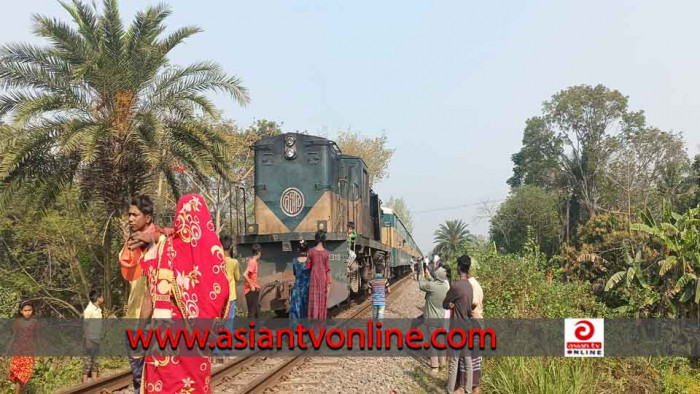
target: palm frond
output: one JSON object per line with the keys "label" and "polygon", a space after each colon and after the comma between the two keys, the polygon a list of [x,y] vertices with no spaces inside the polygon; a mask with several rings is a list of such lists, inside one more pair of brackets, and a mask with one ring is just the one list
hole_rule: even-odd
{"label": "palm frond", "polygon": [[124,48],[123,43],[124,31],[118,7],[118,0],[103,0],[103,4],[104,10],[103,14],[99,19],[98,25],[102,35],[103,35],[107,61],[109,67],[119,67]]}
{"label": "palm frond", "polygon": [[158,48],[163,55],[165,55],[178,45],[182,43],[186,39],[190,37],[195,34],[202,32],[203,30],[198,27],[194,26],[186,26],[178,29],[162,40],[157,43]]}

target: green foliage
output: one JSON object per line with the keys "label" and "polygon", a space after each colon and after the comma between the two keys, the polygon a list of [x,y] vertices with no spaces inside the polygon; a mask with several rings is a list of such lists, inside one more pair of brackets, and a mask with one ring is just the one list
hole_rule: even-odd
{"label": "green foliage", "polygon": [[[481,390],[485,393],[620,393],[654,392],[684,393],[683,388],[689,383],[696,386],[697,370],[690,367],[688,360],[681,358],[630,358],[591,360],[577,360],[557,358],[525,358],[505,357],[484,359],[484,365]],[[554,280],[537,267],[536,247],[531,248],[521,256],[499,254],[487,245],[476,245],[463,242],[456,254],[467,253],[479,264],[472,271],[485,291],[485,318],[555,318],[578,317],[607,317],[616,316],[591,293],[590,284],[580,281],[565,283]],[[455,264],[453,259],[448,264]]]}
{"label": "green foliage", "polygon": [[591,283],[593,291],[599,296],[604,297],[603,293],[605,285],[611,274],[627,268],[626,257],[626,252],[633,248],[637,250],[641,249],[645,253],[651,252],[646,245],[649,237],[643,234],[630,233],[629,222],[626,215],[611,213],[603,213],[594,216],[586,224],[578,228],[577,237],[580,244],[578,248],[571,246],[565,246],[557,260],[559,262],[561,275],[570,280],[583,280]]}
{"label": "green foliage", "polygon": [[[35,361],[34,371],[27,387],[29,393],[45,394],[56,393],[60,389],[81,383],[82,371],[82,360],[79,358],[61,358],[37,357]],[[128,369],[128,361],[124,358],[100,358],[101,376],[106,376],[118,370]],[[6,379],[0,379],[0,393],[7,394],[14,393],[14,386]],[[8,376],[8,371],[10,358],[2,358],[0,361],[0,374],[3,376]]]}
{"label": "green foliage", "polygon": [[394,211],[409,232],[409,233],[413,233],[413,217],[412,213],[410,209],[402,197],[396,198],[395,199],[392,195],[389,200],[385,204],[386,206]]}
{"label": "green foliage", "polygon": [[473,243],[477,241],[467,228],[469,226],[460,219],[458,220],[447,220],[444,224],[440,224],[438,228],[434,233],[434,242],[436,245],[432,253],[440,254],[443,260],[448,260],[456,256],[457,249],[465,242]]}
{"label": "green foliage", "polygon": [[649,264],[653,269],[652,273],[655,280],[653,289],[647,284],[639,282],[637,286],[662,295],[656,301],[667,307],[670,315],[677,315],[683,317],[700,317],[700,281],[698,277],[700,273],[700,231],[698,227],[700,223],[700,207],[689,209],[685,214],[672,213],[668,208],[663,210],[663,219],[657,223],[650,214],[644,215],[644,223],[635,223],[630,226],[632,230],[650,235],[654,242],[652,246],[655,258]]}
{"label": "green foliage", "polygon": [[499,207],[495,215],[491,220],[490,233],[491,238],[505,253],[518,253],[523,247],[527,239],[527,229],[532,228],[534,239],[544,253],[550,256],[559,251],[561,225],[557,214],[558,204],[558,197],[553,193],[536,186],[522,186],[511,190],[511,194]]}
{"label": "green foliage", "polygon": [[138,12],[131,26],[123,27],[116,0],[104,0],[102,13],[96,7],[77,1],[62,4],[72,18],[73,26],[56,19],[34,15],[34,34],[49,41],[48,47],[16,42],[0,46],[0,116],[8,116],[12,123],[2,127],[0,149],[1,196],[6,199],[21,186],[33,189],[40,205],[53,201],[66,186],[78,178],[84,195],[98,197],[107,205],[107,215],[124,208],[126,198],[145,188],[157,174],[163,174],[175,191],[172,163],[179,162],[199,176],[213,170],[224,176],[220,166],[227,161],[221,153],[221,136],[197,119],[198,115],[219,116],[206,94],[210,92],[225,92],[242,104],[248,101],[247,91],[236,77],[229,76],[214,62],[202,62],[183,67],[170,65],[168,57],[170,51],[201,30],[195,27],[183,27],[163,37],[164,21],[172,12],[167,6],[160,5]]}
{"label": "green foliage", "polygon": [[522,394],[537,393],[566,394],[611,393],[609,394],[622,392],[607,386],[611,378],[601,379],[601,371],[591,361],[582,359],[572,360],[563,360],[559,358],[523,358],[509,357],[488,361],[484,367],[485,375],[483,379],[482,388],[484,393]]}
{"label": "green foliage", "polygon": [[230,176],[224,138],[208,121],[219,116],[208,94],[218,92],[227,94],[241,105],[249,101],[248,93],[237,77],[227,75],[217,63],[204,61],[182,67],[170,64],[170,51],[201,30],[196,27],[182,27],[164,36],[164,21],[172,13],[167,5],[152,6],[137,12],[132,25],[124,27],[116,0],[104,0],[102,9],[77,0],[60,3],[72,18],[72,24],[40,15],[33,16],[34,35],[49,42],[46,46],[22,43],[0,45],[0,117],[11,122],[0,126],[0,207],[6,206],[19,190],[29,191],[34,197],[30,202],[41,209],[51,206],[62,192],[77,185],[83,201],[98,201],[101,206],[101,219],[106,223],[102,245],[105,304],[109,309],[115,294],[111,286],[116,255],[111,248],[116,228],[110,219],[125,212],[130,197],[146,190],[157,181],[159,192],[164,181],[170,186],[173,196],[179,196],[176,168],[185,169],[201,181],[213,173],[226,180]]}
{"label": "green foliage", "polygon": [[[100,211],[91,207],[80,206],[77,195],[79,191],[75,188],[60,195],[55,207],[39,212],[28,201],[32,197],[28,195],[16,195],[12,201],[14,209],[0,213],[0,285],[16,300],[20,298],[35,300],[37,315],[44,317],[80,317],[87,300],[87,294],[93,287],[100,287],[102,272],[101,262],[103,258],[101,236],[104,230],[104,223],[98,219]],[[122,287],[116,287],[115,296],[122,296]],[[117,276],[116,266],[113,275]],[[16,311],[16,304],[11,308]]]}
{"label": "green foliage", "polygon": [[[590,284],[579,282],[564,283],[554,280],[544,272],[538,264],[538,260],[532,256],[504,255],[491,250],[463,243],[455,254],[468,253],[478,264],[473,270],[473,274],[481,284],[485,294],[484,313],[487,318],[555,318],[578,317],[604,317],[608,309],[591,295]],[[456,261],[453,259],[447,262],[452,265],[452,272],[457,273]]]}
{"label": "green foliage", "polygon": [[482,381],[482,393],[502,393],[523,394],[540,393],[557,394],[586,393],[656,393],[679,394],[694,393],[700,390],[699,378],[700,374],[690,366],[688,360],[683,358],[625,358],[583,359],[541,358],[524,358],[507,357],[499,358],[485,359],[484,374]]}
{"label": "green foliage", "polygon": [[374,137],[367,137],[356,131],[347,130],[338,134],[336,142],[341,151],[345,154],[361,157],[368,168],[370,180],[370,186],[376,185],[379,182],[388,177],[388,167],[395,150],[387,146],[388,139],[386,135]]}
{"label": "green foliage", "polygon": [[522,141],[523,148],[511,157],[514,164],[513,175],[507,182],[512,188],[528,185],[540,187],[548,190],[558,187],[563,181],[559,165],[559,157],[562,153],[562,142],[548,126],[543,117],[534,117],[527,120]]}
{"label": "green foliage", "polygon": [[[560,197],[555,210],[561,225],[557,232],[563,240],[578,248],[577,228],[601,213],[625,213],[632,222],[636,210],[655,209],[664,198],[682,211],[700,202],[700,158],[691,166],[681,134],[662,130],[648,125],[643,111],[633,111],[628,108],[628,98],[618,91],[602,86],[579,85],[570,87],[557,93],[544,103],[541,115],[528,119],[524,130],[521,150],[512,157],[514,175],[507,182],[514,189],[527,185],[540,187]],[[516,252],[521,244],[510,247],[510,239],[524,239],[526,227],[520,226],[518,234],[503,235],[503,229],[492,225],[492,236],[501,232],[502,239],[499,245],[508,244],[507,252]]]}

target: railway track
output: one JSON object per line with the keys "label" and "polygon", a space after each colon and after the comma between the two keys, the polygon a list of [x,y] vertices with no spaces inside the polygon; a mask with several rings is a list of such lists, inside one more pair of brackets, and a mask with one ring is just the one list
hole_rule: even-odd
{"label": "railway track", "polygon": [[[303,364],[310,358],[304,353],[297,356],[268,358],[260,356],[261,352],[257,352],[251,355],[238,357],[227,363],[212,368],[212,376],[211,385],[213,393],[242,393],[247,394],[262,393],[267,389],[281,384],[284,377],[295,368]],[[125,370],[99,379],[95,381],[64,389],[57,393],[61,394],[108,393],[133,393],[131,370]],[[362,317],[370,312],[372,304],[371,298],[361,303],[336,316],[345,319],[353,319]],[[393,284],[395,290],[388,296],[388,301],[399,296],[404,285],[412,279],[410,273]],[[315,364],[322,367],[327,366],[333,367],[334,363]],[[313,385],[318,382],[303,382],[299,384]]]}

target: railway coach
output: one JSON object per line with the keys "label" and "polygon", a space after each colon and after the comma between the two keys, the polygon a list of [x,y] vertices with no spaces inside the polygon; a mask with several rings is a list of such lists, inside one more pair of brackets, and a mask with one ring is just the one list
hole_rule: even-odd
{"label": "railway coach", "polygon": [[[303,239],[313,245],[314,235],[319,230],[326,230],[333,282],[327,304],[330,309],[351,297],[366,292],[374,272],[375,259],[382,256],[388,261],[387,274],[390,278],[410,271],[411,257],[418,257],[422,255],[401,222],[392,211],[381,208],[381,199],[370,189],[368,168],[361,158],[343,154],[334,141],[321,137],[297,133],[287,133],[257,141],[254,145],[254,221],[245,225],[245,233],[236,238],[237,250],[241,256],[249,256],[251,244],[259,243],[262,247],[262,257],[258,269],[258,281],[261,285],[260,310],[274,311],[281,314],[287,311],[294,278],[291,265],[292,259],[298,255],[299,241]],[[348,226],[354,226],[358,235],[351,244],[348,239]],[[354,261],[348,260],[350,249],[357,255]],[[241,270],[245,270],[245,260],[241,259]],[[237,291],[242,294],[242,285]]]}

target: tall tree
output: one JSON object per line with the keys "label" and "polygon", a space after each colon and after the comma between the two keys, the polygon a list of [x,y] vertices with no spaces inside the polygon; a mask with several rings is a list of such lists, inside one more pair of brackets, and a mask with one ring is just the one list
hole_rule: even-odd
{"label": "tall tree", "polygon": [[[527,120],[524,132],[522,149],[512,157],[514,174],[507,182],[512,187],[530,185],[560,192],[559,214],[562,218],[564,239],[569,241],[576,236],[578,225],[597,213],[612,210],[625,212],[630,216],[635,209],[644,207],[644,201],[662,189],[666,195],[675,193],[682,188],[687,167],[681,136],[649,127],[642,111],[635,112],[628,109],[628,98],[618,91],[602,86],[578,85],[562,90],[543,103],[542,115]],[[623,193],[625,197],[624,208],[619,205]],[[654,151],[655,144],[659,144],[658,151]]]}
{"label": "tall tree", "polygon": [[507,182],[511,187],[518,187],[524,185],[530,185],[550,189],[560,187],[562,182],[562,175],[559,164],[559,159],[562,153],[562,142],[553,131],[548,128],[545,119],[541,117],[534,117],[527,120],[522,141],[523,146],[520,151],[511,157],[514,164],[513,175]]}
{"label": "tall tree", "polygon": [[384,179],[388,176],[388,165],[396,149],[387,148],[387,139],[386,135],[375,137],[367,137],[358,132],[345,131],[338,135],[336,142],[343,153],[356,156],[361,157],[369,169],[370,185],[374,185]]}
{"label": "tall tree", "polygon": [[604,188],[606,206],[626,213],[630,218],[637,209],[645,210],[652,206],[661,206],[661,199],[673,200],[685,188],[684,180],[690,166],[683,139],[679,134],[664,131],[646,126],[642,114],[637,114],[640,118],[629,125],[618,138],[618,148],[613,152],[603,173],[609,182],[609,186]]}
{"label": "tall tree", "polygon": [[[50,41],[46,46],[18,43],[2,45],[0,52],[0,117],[8,117],[13,123],[0,129],[0,195],[5,203],[11,193],[22,187],[32,188],[41,206],[50,203],[71,183],[79,181],[83,198],[97,197],[102,205],[106,219],[121,215],[128,204],[128,197],[141,191],[162,174],[177,196],[177,185],[172,163],[176,162],[203,178],[209,171],[228,178],[224,165],[226,158],[221,135],[196,116],[218,117],[207,92],[225,92],[241,105],[249,102],[248,93],[237,78],[226,74],[217,63],[205,61],[183,67],[171,65],[168,56],[171,50],[201,30],[196,27],[183,27],[166,36],[163,22],[172,12],[166,5],[158,5],[137,13],[131,26],[124,28],[116,0],[104,0],[102,13],[95,7],[76,0],[71,3],[60,3],[72,18],[74,26],[53,18],[37,15],[33,17],[35,35]],[[113,256],[109,251],[112,229],[109,221],[104,236],[105,260],[105,291],[109,296]]]}
{"label": "tall tree", "polygon": [[466,241],[474,240],[474,237],[467,228],[469,226],[460,219],[458,220],[447,220],[444,224],[440,224],[438,228],[434,233],[434,242],[436,246],[434,250],[438,253],[443,255],[442,257],[446,260],[453,256],[460,246]]}
{"label": "tall tree", "polygon": [[491,218],[490,237],[501,250],[511,253],[520,252],[527,241],[527,228],[531,226],[534,239],[544,253],[550,256],[559,251],[560,237],[560,221],[557,213],[558,199],[556,194],[535,186],[524,186],[512,189],[511,194],[499,207],[495,215]]}
{"label": "tall tree", "polygon": [[614,129],[627,120],[627,98],[616,90],[611,90],[604,86],[579,85],[560,91],[543,105],[543,114],[548,126],[562,141],[564,149],[560,157],[560,164],[575,193],[579,197],[589,216],[598,211],[600,203],[599,181],[607,159],[615,147],[614,141],[611,137],[614,133]]}
{"label": "tall tree", "polygon": [[413,231],[413,218],[411,210],[408,207],[404,199],[400,197],[398,198],[391,196],[389,200],[385,205],[393,210],[398,216],[408,231],[412,233]]}

